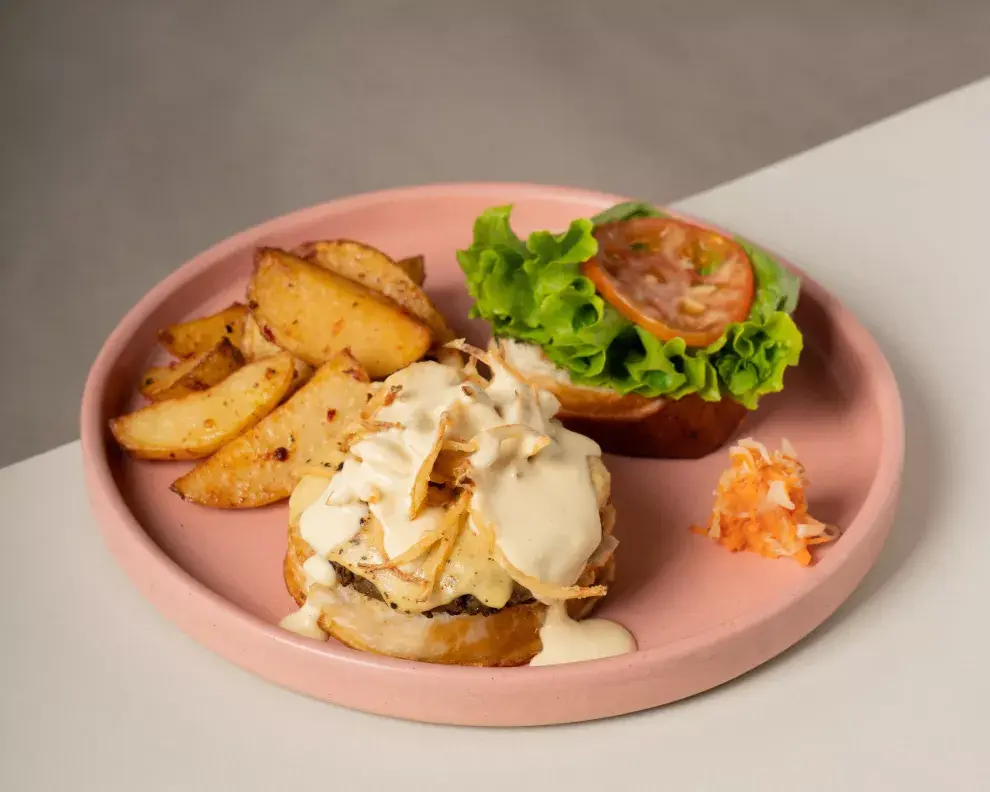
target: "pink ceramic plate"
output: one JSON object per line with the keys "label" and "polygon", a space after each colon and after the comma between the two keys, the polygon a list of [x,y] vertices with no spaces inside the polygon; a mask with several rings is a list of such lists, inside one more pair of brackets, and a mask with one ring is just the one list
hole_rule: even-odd
{"label": "pink ceramic plate", "polygon": [[310,239],[345,237],[366,241],[397,257],[423,253],[427,263],[427,291],[462,334],[483,342],[485,327],[465,319],[470,304],[454,254],[470,242],[473,219],[486,207],[514,202],[517,229],[557,228],[623,200],[616,196],[561,188],[504,184],[463,184],[402,189],[348,198],[282,217],[228,239],[189,262],[151,291],[122,321],[105,344],[89,376],[82,405],[82,441],[90,498],[111,550],[145,596],[189,634],[228,659],[276,683],[345,706],[422,721],[485,725],[534,725],[594,719],[657,706],[712,688],[757,666],[794,644],[828,617],[853,590],[877,557],[893,518],[903,455],[902,415],[896,383],[882,353],[858,321],[812,279],[806,279],[797,318],[809,347],[799,368],[789,373],[785,392],[767,399],[743,431],[775,447],[783,436],[795,443],[810,474],[813,513],[845,528],[839,541],[819,551],[813,568],[729,552],[687,529],[707,516],[716,479],[727,458],[723,452],[700,461],[657,461],[607,457],[618,512],[619,577],[601,613],[631,628],[641,648],[634,655],[547,668],[485,669],[435,666],[358,653],[332,641],[326,644],[295,637],[275,625],[293,606],[281,579],[287,508],[280,506],[244,512],[215,511],[184,503],[169,491],[169,483],[187,468],[183,464],[132,462],[116,449],[106,428],[108,419],[138,404],[134,384],[145,366],[156,361],[156,329],[242,299],[255,245],[292,246]]}

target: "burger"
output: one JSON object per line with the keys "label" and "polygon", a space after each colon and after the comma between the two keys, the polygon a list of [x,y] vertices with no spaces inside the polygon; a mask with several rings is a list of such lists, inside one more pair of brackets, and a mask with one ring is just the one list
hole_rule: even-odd
{"label": "burger", "polygon": [[365,411],[346,436],[340,469],[303,476],[291,497],[287,554],[284,561],[285,584],[299,608],[281,622],[284,628],[316,639],[334,638],[358,650],[431,663],[485,666],[514,666],[531,662],[563,662],[631,651],[632,637],[616,624],[584,634],[576,627],[605,595],[615,573],[610,477],[596,443],[565,428],[554,417],[560,406],[553,395],[518,380],[504,364],[496,348],[486,352],[459,344],[471,357],[468,366],[422,360],[378,383]]}
{"label": "burger", "polygon": [[474,302],[470,315],[488,322],[507,364],[520,378],[553,392],[561,404],[559,416],[566,425],[597,440],[605,451],[634,456],[688,458],[702,457],[724,444],[763,396],[782,390],[785,371],[799,362],[803,338],[792,317],[799,296],[800,280],[764,251],[745,240],[664,213],[645,203],[622,203],[591,218],[576,218],[565,232],[535,231],[523,242],[510,227],[511,206],[489,208],[475,220],[473,243],[457,255]]}

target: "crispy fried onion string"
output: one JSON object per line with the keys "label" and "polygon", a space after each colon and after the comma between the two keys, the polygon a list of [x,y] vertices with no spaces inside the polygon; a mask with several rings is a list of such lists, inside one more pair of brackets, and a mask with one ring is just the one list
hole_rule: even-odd
{"label": "crispy fried onion string", "polygon": [[[445,509],[445,513],[439,523],[433,530],[426,533],[415,543],[402,553],[379,564],[362,564],[361,567],[369,570],[394,569],[421,557],[434,545],[445,537],[456,538],[456,534],[460,527],[461,519],[467,509],[470,499],[470,493],[466,489],[452,502]],[[387,554],[382,549],[382,556],[387,558]]]}
{"label": "crispy fried onion string", "polygon": [[410,494],[410,503],[408,511],[408,519],[415,519],[422,509],[426,501],[431,473],[444,444],[444,437],[451,423],[450,417],[444,413],[438,424],[433,444],[430,450],[424,458],[416,474]]}

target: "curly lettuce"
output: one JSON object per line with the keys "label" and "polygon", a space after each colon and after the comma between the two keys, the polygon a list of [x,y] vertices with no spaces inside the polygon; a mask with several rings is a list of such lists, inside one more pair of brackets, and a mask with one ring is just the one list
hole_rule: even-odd
{"label": "curly lettuce", "polygon": [[550,360],[569,371],[575,383],[610,387],[620,392],[676,399],[695,393],[708,402],[729,397],[754,410],[762,396],[782,389],[785,369],[798,363],[803,339],[790,315],[797,303],[800,281],[766,253],[743,239],[736,239],[751,259],[756,285],[752,307],[746,321],[731,324],[716,342],[705,348],[688,348],[682,339],[662,341],[625,318],[598,294],[593,283],[581,273],[581,264],[598,252],[593,233],[595,225],[636,217],[662,215],[650,204],[625,202],[589,219],[575,219],[564,233],[534,231],[524,243],[510,227],[511,205],[489,208],[476,219],[472,245],[456,254],[474,301],[470,316],[489,321],[494,334],[540,345]]}

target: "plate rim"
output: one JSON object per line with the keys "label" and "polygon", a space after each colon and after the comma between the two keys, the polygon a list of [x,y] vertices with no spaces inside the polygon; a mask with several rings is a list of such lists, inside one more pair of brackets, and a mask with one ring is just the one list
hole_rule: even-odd
{"label": "plate rim", "polygon": [[[631,198],[592,190],[521,182],[445,182],[364,192],[292,211],[235,233],[199,253],[151,288],[122,318],[102,346],[87,376],[80,411],[81,442],[87,489],[98,524],[116,560],[147,599],[196,640],[231,661],[271,681],[330,701],[336,699],[273,677],[233,654],[218,635],[213,637],[169,598],[183,594],[205,606],[215,629],[222,621],[225,631],[246,631],[252,640],[270,641],[273,654],[294,657],[300,652],[318,656],[321,664],[344,668],[353,673],[388,674],[400,681],[415,673],[417,683],[482,685],[510,689],[544,686],[564,687],[593,675],[623,675],[619,682],[640,680],[668,662],[714,648],[725,639],[772,627],[802,607],[817,590],[837,585],[845,590],[832,606],[807,628],[759,661],[734,671],[723,679],[671,699],[612,711],[606,706],[598,718],[653,707],[715,687],[773,658],[823,622],[850,595],[873,563],[886,538],[895,510],[904,456],[903,406],[894,374],[880,346],[856,317],[830,292],[784,257],[784,263],[799,273],[851,339],[858,358],[869,357],[868,375],[885,408],[879,410],[880,438],[879,465],[861,507],[844,532],[843,539],[816,566],[816,576],[797,584],[791,596],[755,614],[745,614],[728,626],[705,630],[629,655],[561,666],[515,669],[439,666],[380,656],[312,642],[292,634],[249,613],[207,587],[174,561],[151,539],[126,504],[112,474],[101,406],[114,363],[129,345],[133,332],[169,295],[268,233],[288,231],[332,215],[383,202],[443,196],[479,198],[487,194],[515,194],[520,199],[542,199],[604,208]],[[510,718],[491,725],[530,725],[592,719],[588,717],[561,718],[544,716]],[[480,724],[490,722],[476,717],[428,715],[419,719],[414,711],[399,717],[442,723]],[[397,707],[348,705],[352,707],[392,715]],[[709,222],[667,207],[663,210],[717,228]],[[157,585],[149,586],[145,570],[155,568]],[[847,563],[858,558],[857,570],[846,571]]]}

